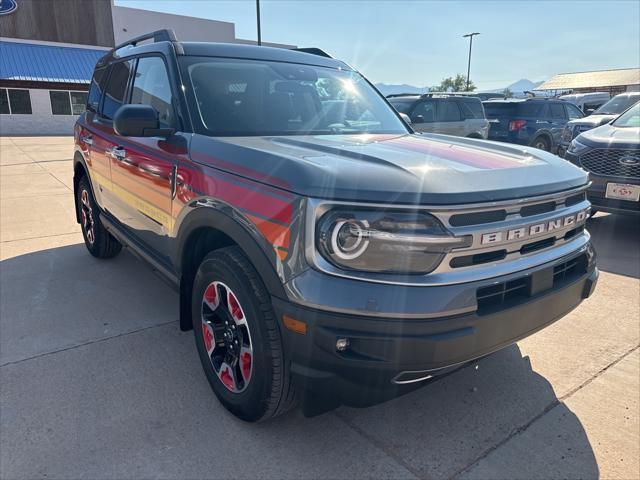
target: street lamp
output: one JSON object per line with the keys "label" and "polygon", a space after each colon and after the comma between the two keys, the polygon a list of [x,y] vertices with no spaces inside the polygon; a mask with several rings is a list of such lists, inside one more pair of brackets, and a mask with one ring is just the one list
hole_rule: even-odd
{"label": "street lamp", "polygon": [[257,28],[257,42],[258,46],[261,46],[261,32],[260,11],[260,0],[256,0],[256,8]]}
{"label": "street lamp", "polygon": [[471,56],[473,37],[480,34],[479,32],[473,32],[475,33],[471,33],[463,35],[463,38],[469,37],[470,41],[469,48],[468,65],[467,78],[466,91],[469,91],[470,81],[470,70]]}

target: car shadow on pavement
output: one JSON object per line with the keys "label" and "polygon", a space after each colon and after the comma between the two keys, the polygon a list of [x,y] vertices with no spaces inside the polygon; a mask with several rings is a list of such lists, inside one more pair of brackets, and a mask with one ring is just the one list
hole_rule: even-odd
{"label": "car shadow on pavement", "polygon": [[600,270],[640,279],[640,219],[634,216],[599,213],[588,221],[587,228],[591,235],[598,257],[598,266]]}
{"label": "car shadow on pavement", "polygon": [[190,332],[180,332],[177,321],[177,295],[138,260],[125,252],[111,262],[90,258],[82,244],[25,254],[0,262],[1,322],[1,376],[0,477],[5,478],[205,478],[453,478],[597,478],[599,473],[591,446],[579,419],[557,397],[547,379],[535,372],[516,344],[397,399],[364,409],[344,408],[313,418],[304,418],[299,410],[262,424],[250,425],[235,419],[219,405],[201,370]]}

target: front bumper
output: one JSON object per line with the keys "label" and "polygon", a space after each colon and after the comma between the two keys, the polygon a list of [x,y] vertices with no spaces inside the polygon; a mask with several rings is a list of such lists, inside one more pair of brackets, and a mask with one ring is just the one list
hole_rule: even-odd
{"label": "front bumper", "polygon": [[[302,390],[320,395],[328,395],[342,403],[353,405],[366,405],[385,397],[388,392],[398,392],[407,384],[445,373],[455,367],[486,355],[511,344],[541,329],[570,312],[594,291],[598,276],[593,248],[589,243],[584,249],[550,263],[528,270],[471,284],[437,287],[388,287],[391,295],[398,295],[398,288],[405,289],[404,301],[409,290],[437,303],[448,296],[443,289],[478,292],[504,285],[506,289],[518,282],[531,284],[520,295],[495,305],[483,306],[478,302],[474,311],[452,315],[424,318],[393,318],[370,315],[350,315],[311,308],[274,298],[273,303],[278,318],[288,317],[307,323],[306,335],[282,328],[286,352],[291,362],[291,371]],[[555,272],[561,271],[563,265],[578,259],[581,267],[556,282]],[[336,350],[336,340],[348,338],[349,348],[340,352]],[[548,282],[551,274],[554,282],[541,289],[534,287],[541,279]]]}
{"label": "front bumper", "polygon": [[[594,210],[610,213],[633,215],[640,215],[640,202],[611,199],[606,198],[606,192],[607,184],[612,182],[617,183],[639,185],[640,183],[637,179],[603,176],[589,172],[589,178],[591,183],[587,191],[587,196]],[[570,152],[566,152],[564,158],[577,166],[582,167],[578,157]]]}

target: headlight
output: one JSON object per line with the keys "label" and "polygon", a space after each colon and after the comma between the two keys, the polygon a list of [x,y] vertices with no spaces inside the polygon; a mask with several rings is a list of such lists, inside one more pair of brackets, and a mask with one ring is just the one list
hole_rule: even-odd
{"label": "headlight", "polygon": [[319,219],[316,230],[316,243],[318,251],[328,262],[341,269],[383,273],[427,274],[438,266],[447,252],[453,248],[466,246],[471,238],[451,236],[436,218],[424,213],[407,211],[342,209],[328,211]]}
{"label": "headlight", "polygon": [[573,127],[569,126],[565,126],[565,127],[562,134],[562,140],[566,142],[570,142],[572,140],[573,134]]}
{"label": "headlight", "polygon": [[569,152],[575,154],[579,154],[589,149],[590,147],[579,142],[577,138],[571,141],[571,142],[568,149]]}

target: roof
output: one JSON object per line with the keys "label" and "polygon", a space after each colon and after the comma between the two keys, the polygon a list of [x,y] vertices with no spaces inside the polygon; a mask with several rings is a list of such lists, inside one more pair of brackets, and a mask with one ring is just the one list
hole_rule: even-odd
{"label": "roof", "polygon": [[570,73],[564,73],[556,75],[539,86],[534,90],[556,90],[586,88],[597,88],[619,86],[636,85],[640,84],[640,68],[630,68],[626,69],[608,70],[586,72]]}
{"label": "roof", "polygon": [[68,83],[90,83],[96,61],[105,54],[106,50],[69,47],[0,41],[0,80],[14,80]]}
{"label": "roof", "polygon": [[339,60],[324,56],[293,49],[280,48],[252,45],[248,45],[225,43],[193,42],[177,42],[183,47],[185,55],[195,55],[234,58],[252,59],[270,61],[287,62],[346,69],[351,70],[351,67]]}

